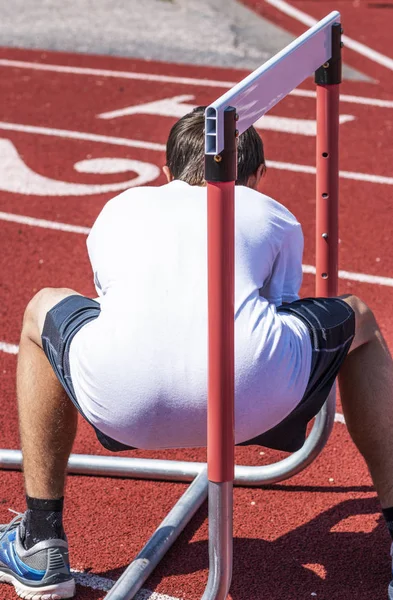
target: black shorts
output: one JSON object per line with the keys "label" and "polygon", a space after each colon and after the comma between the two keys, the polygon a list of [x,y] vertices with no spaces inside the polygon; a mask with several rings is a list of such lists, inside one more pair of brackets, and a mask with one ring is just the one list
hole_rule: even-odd
{"label": "black shorts", "polygon": [[[260,445],[275,449],[292,452],[301,448],[305,440],[308,422],[319,412],[327,398],[350,347],[355,333],[355,315],[350,306],[339,298],[305,298],[277,308],[278,312],[291,314],[305,323],[310,333],[312,348],[312,357],[310,378],[304,396],[296,408],[280,423],[270,430],[239,445]],[[71,378],[69,360],[69,352],[71,341],[78,330],[100,314],[100,304],[94,300],[75,294],[62,300],[47,313],[42,334],[43,349],[57,376],[71,400],[82,415],[86,419],[76,397]],[[107,436],[93,426],[99,441],[107,449],[115,452],[134,448],[123,444]]]}
{"label": "black shorts", "polygon": [[249,445],[253,444],[265,446],[269,448],[291,452],[299,450],[304,444],[308,422],[318,413],[327,399],[342,364],[350,348],[355,332],[355,313],[347,303],[338,298],[305,298],[277,308],[277,312],[291,314],[302,320],[306,325],[311,336],[312,352],[311,371],[309,381],[302,399],[295,409],[278,425],[266,432],[239,445]]}
{"label": "black shorts", "polygon": [[[97,301],[80,295],[72,295],[63,299],[47,313],[41,338],[44,351],[57,377],[75,406],[85,420],[89,422],[79,404],[74,389],[70,372],[69,353],[72,340],[76,333],[85,325],[99,316],[101,308]],[[99,441],[105,448],[114,452],[131,449],[132,448],[112,439],[104,434],[92,424]]]}

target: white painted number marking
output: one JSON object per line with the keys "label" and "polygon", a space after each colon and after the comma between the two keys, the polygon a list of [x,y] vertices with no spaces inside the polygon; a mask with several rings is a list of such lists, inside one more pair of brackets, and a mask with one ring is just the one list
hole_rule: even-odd
{"label": "white painted number marking", "polygon": [[148,183],[155,180],[160,174],[159,168],[155,165],[135,160],[125,159],[106,158],[85,160],[76,163],[75,169],[80,172],[101,174],[126,172],[134,172],[138,176],[121,182],[106,184],[86,184],[66,182],[49,178],[36,173],[25,164],[10,140],[0,138],[0,190],[10,192],[27,195],[48,196],[79,196],[115,192]]}

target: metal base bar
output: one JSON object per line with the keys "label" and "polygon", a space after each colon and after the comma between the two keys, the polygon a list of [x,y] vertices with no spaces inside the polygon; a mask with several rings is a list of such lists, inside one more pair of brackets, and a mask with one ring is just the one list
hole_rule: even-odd
{"label": "metal base bar", "polygon": [[162,522],[148,542],[131,564],[127,568],[107,595],[105,600],[131,600],[139,590],[188,523],[206,499],[208,491],[207,468],[204,468],[196,478]]}
{"label": "metal base bar", "polygon": [[233,486],[232,482],[227,482],[217,483],[209,481],[208,493],[209,497],[209,575],[207,585],[201,600],[226,600],[230,587],[232,576],[233,548]]}
{"label": "metal base bar", "polygon": [[[131,458],[115,456],[104,456],[71,454],[68,465],[68,472],[76,474],[97,475],[175,481],[191,481],[205,468],[205,463],[152,459]],[[250,486],[268,485],[288,479],[301,471],[311,464],[323,449],[328,439],[334,423],[335,411],[335,389],[331,394],[315,420],[313,427],[303,447],[297,452],[274,464],[254,467],[248,466],[236,466],[234,484],[241,486]],[[18,450],[1,449],[0,454],[0,469],[19,470],[22,466],[22,453]]]}
{"label": "metal base bar", "polygon": [[[194,480],[190,486],[164,520],[143,549],[125,571],[107,596],[107,600],[131,600],[157,565],[206,498],[208,486],[206,466],[204,463],[150,459],[137,459],[108,456],[78,455],[72,454],[68,466],[68,473],[185,481]],[[232,554],[232,483],[217,484],[209,482],[209,550],[210,562],[209,577],[203,600],[218,600],[225,599],[229,589],[231,578]],[[330,396],[316,419],[312,429],[302,449],[277,463],[258,467],[240,466],[235,467],[235,485],[254,486],[274,483],[290,477],[307,467],[318,455],[326,444],[334,423],[336,392],[332,390]],[[0,450],[0,468],[12,470],[22,468],[22,453],[18,450]]]}

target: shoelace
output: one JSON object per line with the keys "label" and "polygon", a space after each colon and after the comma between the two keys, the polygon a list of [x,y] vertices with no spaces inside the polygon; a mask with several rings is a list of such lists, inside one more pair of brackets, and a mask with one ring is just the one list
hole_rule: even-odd
{"label": "shoelace", "polygon": [[11,509],[8,510],[16,515],[11,521],[8,525],[6,525],[4,530],[0,531],[0,542],[1,542],[8,532],[20,525],[23,519],[24,515],[23,513],[19,513]]}

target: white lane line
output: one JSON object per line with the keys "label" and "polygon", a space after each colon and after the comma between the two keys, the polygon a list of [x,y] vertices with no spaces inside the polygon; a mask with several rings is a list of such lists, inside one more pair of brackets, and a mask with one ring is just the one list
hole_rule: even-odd
{"label": "white lane line", "polygon": [[353,273],[343,270],[339,270],[339,277],[346,280],[359,281],[357,282],[367,283],[393,287],[393,278],[384,277],[371,275],[365,275],[358,273]]}
{"label": "white lane line", "polygon": [[3,342],[0,341],[0,351],[10,354],[18,354],[19,348],[19,346],[17,345],[7,343]]}
{"label": "white lane line", "polygon": [[[76,583],[82,586],[101,591],[107,592],[112,588],[116,581],[114,580],[90,573],[71,569],[71,571],[75,579]],[[177,598],[155,592],[142,588],[135,597],[135,600],[180,600]]]}
{"label": "white lane line", "polygon": [[[0,220],[36,227],[88,235],[91,228],[42,219],[38,219],[28,216],[19,215],[10,213],[0,212]],[[351,272],[344,270],[339,270],[338,275],[340,279],[355,281],[361,283],[365,283],[390,287],[393,287],[393,278],[382,276],[372,275],[363,273]],[[303,273],[315,275],[316,271],[315,266],[309,265],[302,265]]]}
{"label": "white lane line", "polygon": [[[352,39],[343,34],[342,39],[345,46],[370,60],[379,64],[393,71],[393,59],[382,54],[363,44]],[[304,24],[309,27],[311,27],[318,22],[318,20],[298,9],[294,7],[284,0],[266,0],[264,1],[282,12]]]}
{"label": "white lane line", "polygon": [[[353,272],[349,272],[344,270],[339,270],[338,275],[340,279],[355,281],[362,283],[367,283],[375,285],[380,285],[389,287],[393,287],[393,278],[366,274]],[[316,271],[316,267],[309,265],[302,265],[303,273],[315,275]]]}
{"label": "white lane line", "polygon": [[[0,130],[11,131],[73,139],[77,139],[96,142],[156,151],[165,151],[166,147],[164,144],[115,137],[68,130],[58,129],[11,123],[4,122],[0,122]],[[340,177],[357,181],[390,185],[393,185],[393,177],[345,171],[339,171]],[[317,169],[313,166],[296,164],[277,161],[267,161],[267,166],[271,168],[276,169],[309,174],[315,174]]]}
{"label": "white lane line", "polygon": [[113,586],[115,582],[114,580],[90,573],[71,569],[71,573],[72,573],[75,579],[76,583],[84,587],[88,587],[93,589],[102,591],[106,592],[110,590]]}
{"label": "white lane line", "polygon": [[141,589],[136,595],[134,600],[179,600],[181,599],[177,598],[163,594],[156,593],[146,589]]}
{"label": "white lane line", "polygon": [[[98,69],[77,67],[20,61],[5,59],[0,59],[0,67],[8,67],[61,73],[79,75],[86,75],[98,77],[113,77],[117,78],[153,82],[181,84],[186,85],[229,89],[233,87],[237,82],[181,77],[123,71],[104,70]],[[381,108],[393,108],[393,101],[373,98],[342,94],[339,101],[344,102],[374,106]],[[316,98],[316,92],[308,90],[296,89],[289,93],[295,96],[310,98]]]}
{"label": "white lane line", "polygon": [[166,147],[164,144],[115,137],[76,131],[25,125],[5,122],[0,122],[0,130],[11,131],[59,137],[70,139],[74,139],[97,142],[130,147],[142,149],[146,149],[156,151],[164,151]]}
{"label": "white lane line", "polygon": [[[393,185],[393,177],[346,171],[339,170],[339,174],[340,178],[377,184]],[[302,165],[277,161],[267,161],[266,163],[268,168],[283,170],[288,170],[294,172],[316,175],[316,166]]]}
{"label": "white lane line", "polygon": [[[340,102],[344,102],[371,106],[375,106],[381,108],[393,108],[393,101],[350,95],[344,94],[340,94]],[[290,94],[295,96],[299,96],[309,98],[316,98],[316,92],[311,90],[294,89]]]}
{"label": "white lane line", "polygon": [[334,421],[345,425],[346,423],[344,416],[344,415],[340,413],[337,413],[336,412]]}
{"label": "white lane line", "polygon": [[130,71],[122,71],[102,69],[69,66],[30,62],[5,59],[0,59],[0,67],[7,67],[27,69],[79,75],[89,75],[97,77],[111,77],[125,79],[166,83],[170,83],[210,87],[221,87],[230,89],[235,83],[226,81],[203,79],[143,73],[139,73]]}
{"label": "white lane line", "polygon": [[30,217],[28,216],[18,215],[10,213],[0,212],[0,220],[22,224],[31,226],[57,230],[88,235],[90,231],[90,228],[86,227],[68,224]]}

